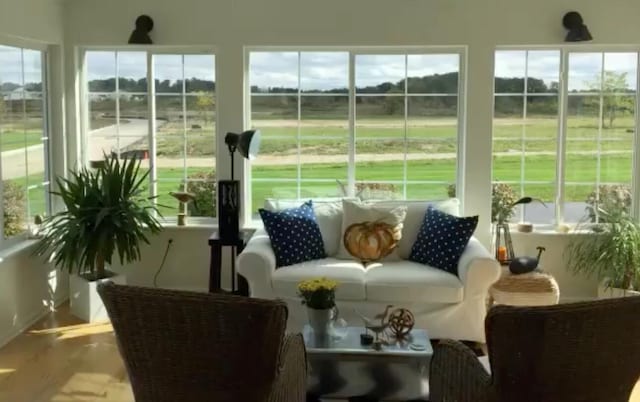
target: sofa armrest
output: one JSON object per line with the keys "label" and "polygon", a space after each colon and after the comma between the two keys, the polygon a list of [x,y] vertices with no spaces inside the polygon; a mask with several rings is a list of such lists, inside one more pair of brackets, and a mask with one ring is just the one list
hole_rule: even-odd
{"label": "sofa armrest", "polygon": [[501,274],[501,268],[499,263],[481,243],[478,239],[472,236],[458,263],[458,275],[464,285],[465,291],[465,299],[468,296],[485,296],[490,286],[498,280]]}
{"label": "sofa armrest", "polygon": [[258,229],[237,259],[237,272],[246,278],[250,291],[251,297],[272,298],[271,276],[276,267],[276,259],[268,235],[264,229]]}

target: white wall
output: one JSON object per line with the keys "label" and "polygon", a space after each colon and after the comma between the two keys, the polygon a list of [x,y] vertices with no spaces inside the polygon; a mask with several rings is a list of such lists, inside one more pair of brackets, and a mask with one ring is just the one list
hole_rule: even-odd
{"label": "white wall", "polygon": [[[56,305],[68,298],[68,279],[66,275],[46,264],[42,258],[32,256],[32,247],[23,247],[20,251],[8,250],[0,255],[0,347],[34,323]],[[7,254],[11,254],[9,258],[2,257]]]}
{"label": "white wall", "polygon": [[[218,52],[217,87],[220,101],[218,105],[219,133],[243,129],[244,46],[274,45],[309,46],[401,46],[468,45],[467,132],[464,165],[464,207],[467,214],[481,214],[478,236],[487,244],[490,238],[489,210],[490,206],[493,50],[500,45],[556,45],[562,43],[565,33],[560,21],[565,12],[576,9],[581,12],[595,39],[595,44],[631,44],[640,42],[640,25],[636,22],[640,11],[640,2],[633,0],[568,0],[546,1],[516,0],[322,0],[183,0],[179,2],[164,0],[68,0],[65,9],[65,38],[67,66],[67,94],[70,99],[77,87],[76,74],[73,64],[76,46],[122,45],[126,43],[136,17],[144,13],[151,15],[155,22],[153,38],[157,45],[216,45]],[[561,235],[535,235],[514,237],[516,246],[534,254],[537,244],[548,246],[545,265],[560,279],[562,292],[571,298],[590,297],[595,291],[594,282],[574,278],[563,271],[562,250],[568,238]],[[189,232],[190,241],[173,251],[176,265],[175,279],[189,285],[207,277],[198,269],[208,266],[208,261],[194,261],[206,257],[207,232]],[[161,240],[153,245],[153,258],[143,260],[143,273],[157,266],[157,254],[164,245]],[[221,178],[229,175],[227,155],[220,153],[217,170]],[[75,127],[76,105],[68,99],[68,124]],[[183,277],[177,267],[192,273]],[[70,144],[71,153],[77,152],[77,145]],[[183,232],[173,232],[178,240]],[[194,262],[187,266],[181,260]],[[218,149],[223,148],[221,136]]]}
{"label": "white wall", "polygon": [[[42,259],[31,256],[32,246],[18,250],[4,250],[0,255],[0,346],[25,329],[47,312],[53,304],[68,298],[68,289],[66,277],[45,264]],[[61,49],[63,40],[62,7],[59,0],[1,0],[0,5],[0,43],[15,46],[41,47],[49,50],[51,68],[49,72],[51,96],[52,147],[56,149],[64,140],[64,126],[62,115],[64,97],[62,90],[63,67]],[[60,163],[65,162],[63,157],[54,159],[53,164],[57,173],[62,170]]]}

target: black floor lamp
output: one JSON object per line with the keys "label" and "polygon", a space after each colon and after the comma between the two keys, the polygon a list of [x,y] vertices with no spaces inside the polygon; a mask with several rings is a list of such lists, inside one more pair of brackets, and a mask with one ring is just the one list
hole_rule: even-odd
{"label": "black floor lamp", "polygon": [[219,236],[222,241],[236,241],[239,237],[239,216],[240,186],[239,181],[235,180],[234,173],[234,156],[236,151],[245,158],[251,160],[255,159],[258,153],[260,144],[260,130],[249,130],[240,134],[232,133],[227,133],[225,137],[225,142],[228,147],[231,159],[231,180],[219,180],[217,188],[218,190],[218,206]]}

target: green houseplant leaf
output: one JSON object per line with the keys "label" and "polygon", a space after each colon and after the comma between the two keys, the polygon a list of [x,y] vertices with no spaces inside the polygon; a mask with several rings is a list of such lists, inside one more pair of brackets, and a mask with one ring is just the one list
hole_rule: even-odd
{"label": "green houseplant leaf", "polygon": [[56,266],[71,273],[77,273],[92,279],[103,279],[106,275],[105,266],[112,263],[113,256],[117,255],[121,264],[133,262],[140,259],[140,243],[149,244],[148,234],[157,234],[162,228],[156,216],[160,215],[150,196],[144,195],[144,184],[148,177],[148,171],[140,172],[140,159],[134,158],[119,160],[116,155],[105,155],[105,162],[103,166],[94,171],[84,168],[71,172],[68,179],[60,177],[56,178],[58,190],[51,193],[59,197],[64,205],[64,210],[45,219],[43,223],[43,235],[36,248],[35,253],[49,257]]}
{"label": "green houseplant leaf", "polygon": [[583,233],[576,235],[565,251],[565,257],[569,270],[577,274],[584,274],[588,276],[595,276],[601,280],[607,280],[607,286],[619,288],[626,290],[637,288],[640,277],[640,227],[637,221],[625,211],[619,208],[604,208],[600,206],[597,213],[603,218],[603,223],[578,227]]}

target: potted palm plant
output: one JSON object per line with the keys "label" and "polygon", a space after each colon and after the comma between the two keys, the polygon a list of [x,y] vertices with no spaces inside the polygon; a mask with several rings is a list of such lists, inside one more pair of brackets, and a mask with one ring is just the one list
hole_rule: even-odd
{"label": "potted palm plant", "polygon": [[42,226],[42,235],[35,252],[48,258],[59,268],[70,272],[70,297],[71,313],[89,322],[107,319],[107,315],[95,289],[97,281],[109,279],[122,284],[126,278],[109,270],[114,255],[118,255],[121,264],[137,261],[140,257],[140,246],[142,242],[149,244],[148,234],[157,234],[162,228],[156,217],[159,212],[151,201],[151,197],[143,195],[148,172],[140,173],[140,160],[136,158],[120,160],[115,155],[105,156],[105,160],[96,170],[82,168],[71,173],[69,179],[58,177],[56,180],[59,190],[51,193],[61,198],[66,209],[45,219]]}
{"label": "potted palm plant", "polygon": [[598,298],[622,297],[633,295],[640,295],[639,289],[640,279],[640,225],[627,211],[620,208],[606,208],[598,207],[598,211],[602,224],[578,225],[578,230],[586,232],[584,236],[579,236],[572,240],[565,252],[565,259],[568,263],[568,267],[572,272],[589,276],[595,276],[599,279]]}

